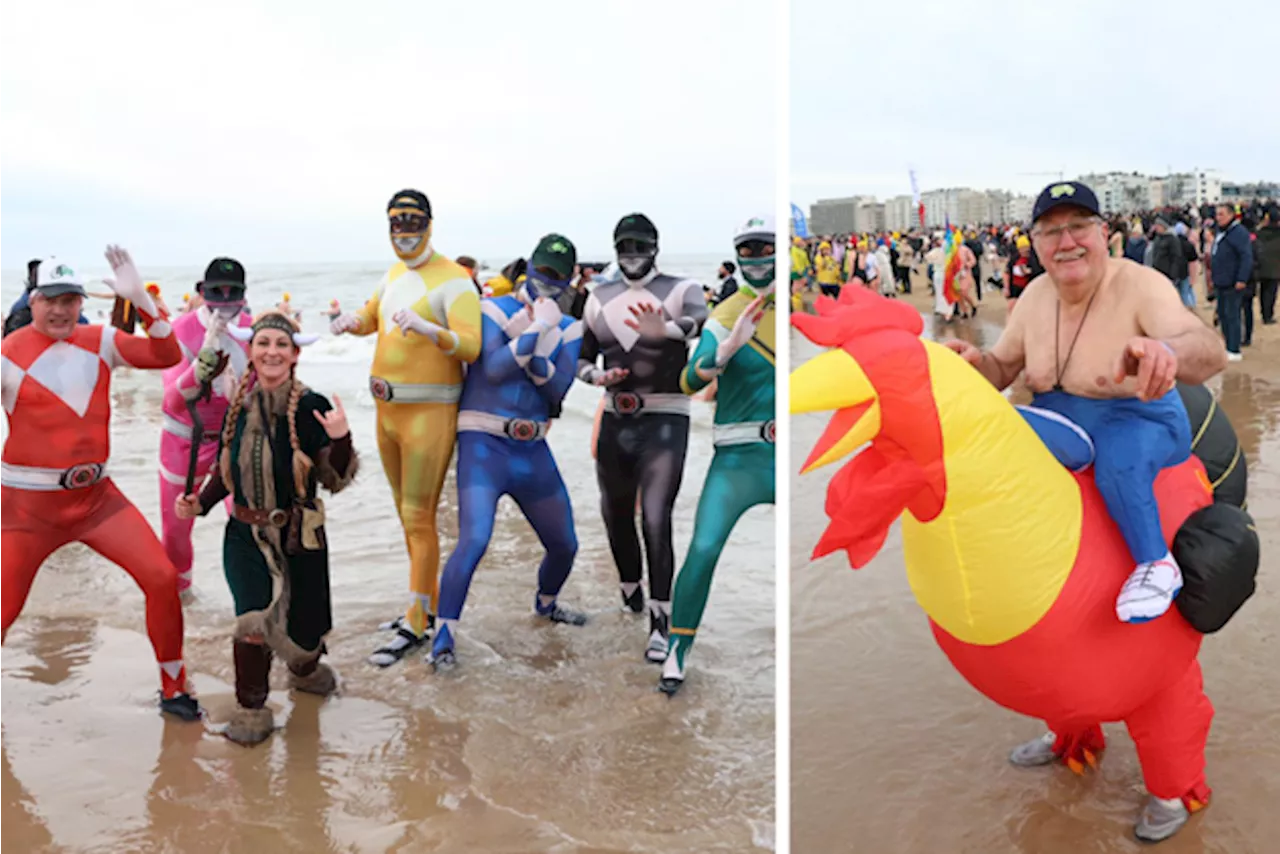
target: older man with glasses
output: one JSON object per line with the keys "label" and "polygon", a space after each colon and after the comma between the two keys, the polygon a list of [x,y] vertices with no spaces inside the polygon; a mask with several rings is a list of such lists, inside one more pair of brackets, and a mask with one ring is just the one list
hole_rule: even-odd
{"label": "older man with glasses", "polygon": [[[1160,470],[1188,459],[1191,449],[1189,418],[1174,385],[1177,380],[1197,385],[1226,367],[1226,351],[1217,335],[1186,309],[1164,275],[1129,260],[1108,258],[1107,233],[1094,192],[1079,182],[1063,182],[1045,188],[1034,206],[1031,239],[1046,271],[1029,284],[1001,337],[990,351],[983,352],[967,342],[951,341],[946,344],[976,367],[998,390],[1008,388],[1023,370],[1034,398],[1027,415],[1072,422],[1093,446],[1096,483],[1137,564],[1117,599],[1117,617],[1127,623],[1145,623],[1165,613],[1182,587],[1182,575],[1163,536],[1152,484]],[[1186,820],[1188,810],[1176,793],[1155,793],[1137,828],[1141,838],[1152,840],[1172,835]],[[1043,737],[1016,748],[1010,758],[1016,765],[1039,765],[1054,761],[1053,738]]]}

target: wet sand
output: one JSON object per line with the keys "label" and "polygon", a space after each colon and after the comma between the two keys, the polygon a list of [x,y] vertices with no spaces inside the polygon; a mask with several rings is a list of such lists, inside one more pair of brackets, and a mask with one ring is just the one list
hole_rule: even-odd
{"label": "wet sand", "polygon": [[[45,565],[3,651],[3,847],[6,852],[513,852],[736,852],[774,848],[773,509],[756,508],[740,523],[724,553],[684,690],[673,701],[654,690],[661,669],[642,660],[648,621],[620,613],[616,574],[600,519],[594,468],[586,448],[598,391],[577,385],[549,437],[573,499],[580,551],[562,600],[594,615],[587,627],[550,626],[531,616],[540,543],[509,500],[501,504],[493,543],[474,580],[459,632],[459,669],[436,676],[417,654],[384,672],[364,662],[383,637],[372,629],[402,611],[407,578],[405,550],[373,438],[372,408],[359,371],[312,363],[302,378],[345,400],[364,468],[353,488],[329,500],[335,630],[328,641],[332,662],[345,682],[342,695],[328,700],[288,692],[284,668],[276,664],[270,701],[279,731],[264,745],[246,750],[215,733],[233,709],[230,596],[221,574],[222,510],[196,524],[198,601],[187,609],[187,663],[210,719],[206,725],[165,721],[154,708],[158,675],[143,628],[142,596],[123,572],[77,545],[63,549]],[[120,485],[158,528],[154,475],[160,391],[158,375],[116,373],[112,461]],[[691,538],[695,504],[711,457],[710,406],[695,404],[694,428],[675,524],[677,566]],[[457,535],[452,472],[440,511],[446,557]]]}
{"label": "wet sand", "polygon": [[[1058,852],[1134,852],[1148,849],[1131,835],[1145,795],[1133,744],[1122,724],[1105,727],[1109,745],[1099,771],[1079,779],[1064,766],[1020,770],[1006,762],[1009,749],[1043,731],[1042,724],[994,705],[963,680],[939,650],[905,580],[899,527],[896,523],[882,552],[865,568],[852,572],[842,552],[811,563],[808,556],[828,522],[822,510],[826,487],[840,463],[801,478],[792,473],[791,549],[792,575],[792,845],[795,852],[896,852],[900,854],[1054,854]],[[1258,327],[1244,360],[1209,382],[1238,433],[1249,462],[1249,506],[1263,542],[1258,592],[1222,631],[1206,639],[1200,655],[1208,695],[1217,709],[1206,753],[1213,803],[1158,851],[1257,854],[1274,850],[1280,819],[1280,676],[1275,665],[1280,599],[1272,579],[1280,569],[1280,326]],[[926,333],[991,346],[1004,322],[1004,299],[986,292],[977,319],[946,324],[926,320]],[[827,424],[828,413],[793,418],[793,468],[798,468]],[[819,351],[792,331],[792,366],[797,366]],[[933,300],[921,276],[910,299],[929,319]]]}

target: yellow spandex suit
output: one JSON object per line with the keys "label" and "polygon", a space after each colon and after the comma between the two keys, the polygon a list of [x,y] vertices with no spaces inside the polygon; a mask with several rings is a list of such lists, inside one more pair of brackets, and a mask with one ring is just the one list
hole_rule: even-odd
{"label": "yellow spandex suit", "polygon": [[[481,347],[481,316],[479,300],[467,270],[429,248],[430,214],[427,206],[428,224],[412,254],[396,249],[402,259],[387,272],[371,299],[355,314],[360,324],[349,332],[356,335],[378,334],[369,385],[376,401],[378,447],[403,527],[410,559],[410,605],[401,624],[418,638],[425,637],[429,616],[436,611],[439,564],[439,544],[436,523],[437,506],[455,443],[458,404],[463,380],[463,363],[475,361]],[[403,332],[392,316],[404,308],[449,331],[440,333],[438,344],[429,336]],[[388,213],[394,220],[405,212],[394,201]]]}

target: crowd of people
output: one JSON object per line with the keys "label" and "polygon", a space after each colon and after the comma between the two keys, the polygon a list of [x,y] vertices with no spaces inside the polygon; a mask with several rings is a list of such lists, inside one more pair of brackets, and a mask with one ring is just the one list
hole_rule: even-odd
{"label": "crowd of people", "polygon": [[[1200,299],[1216,304],[1212,323],[1221,329],[1231,361],[1242,359],[1241,348],[1251,346],[1257,316],[1265,326],[1274,324],[1280,269],[1280,204],[1272,200],[1252,200],[1244,204],[1165,207],[1113,216],[1106,220],[1109,256],[1126,258],[1162,273],[1173,284],[1186,308],[1195,309]],[[912,293],[912,275],[924,277],[935,296],[935,313],[949,320],[974,316],[985,288],[1002,293],[1009,313],[1029,283],[1045,271],[1028,235],[1029,223],[966,225],[957,229],[959,263],[954,282],[955,302],[943,293],[946,235],[943,230],[918,228],[903,232],[886,231],[793,238],[792,263],[793,308],[800,311],[806,291],[835,296],[844,285],[855,284],[889,295]]]}
{"label": "crowd of people", "polygon": [[[575,381],[600,389],[598,433],[581,453],[595,457],[603,521],[618,574],[623,610],[649,618],[643,658],[662,667],[657,686],[668,695],[679,691],[721,553],[738,519],[751,507],[774,502],[774,226],[772,217],[752,217],[733,236],[737,287],[709,308],[708,290],[695,280],[658,271],[659,231],[643,213],[624,216],[613,233],[617,275],[596,281],[567,236],[547,234],[529,257],[480,285],[474,269],[442,256],[431,244],[433,213],[425,193],[404,189],[390,200],[385,214],[396,261],[357,312],[329,304],[331,334],[377,337],[368,386],[375,401],[377,448],[408,549],[409,602],[369,661],[386,668],[423,646],[433,668],[456,667],[458,627],[472,578],[494,534],[496,505],[503,494],[513,497],[544,546],[532,599],[533,612],[550,623],[581,626],[589,617],[558,600],[578,552],[572,504],[546,437]],[[84,318],[85,279],[56,258],[32,262],[21,315],[3,341],[3,399],[11,430],[3,450],[3,633],[22,611],[36,573],[54,550],[81,541],[130,573],[146,593],[147,626],[161,671],[161,711],[189,720],[202,716],[183,662],[183,594],[191,587],[193,521],[223,504],[229,514],[220,561],[235,604],[232,650],[238,707],[224,734],[246,746],[266,740],[275,725],[266,704],[272,659],[284,660],[294,689],[328,696],[338,680],[323,658],[331,625],[327,510],[318,492],[341,493],[362,466],[342,403],[308,388],[295,375],[300,355],[320,336],[304,333],[289,300],[254,316],[248,311],[246,270],[232,257],[212,260],[183,311],[172,314],[123,249],[108,247],[111,294],[136,311],[144,338]],[[157,473],[161,494],[161,538],[109,477],[110,382],[114,367],[164,370]],[[690,439],[690,397],[716,386],[712,462],[699,498],[690,548],[677,575],[672,521]],[[442,571],[436,509],[456,447],[460,538]]]}

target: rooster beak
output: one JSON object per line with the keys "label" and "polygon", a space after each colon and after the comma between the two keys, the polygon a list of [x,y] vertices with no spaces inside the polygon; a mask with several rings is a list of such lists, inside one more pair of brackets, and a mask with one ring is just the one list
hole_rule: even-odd
{"label": "rooster beak", "polygon": [[857,361],[844,350],[833,349],[810,360],[791,373],[790,382],[790,413],[795,414],[820,411],[835,410],[835,414],[802,468],[802,474],[842,458],[873,439],[881,430],[880,408],[876,391]]}

